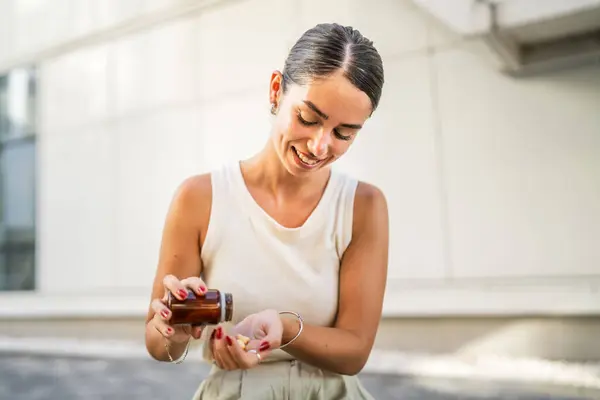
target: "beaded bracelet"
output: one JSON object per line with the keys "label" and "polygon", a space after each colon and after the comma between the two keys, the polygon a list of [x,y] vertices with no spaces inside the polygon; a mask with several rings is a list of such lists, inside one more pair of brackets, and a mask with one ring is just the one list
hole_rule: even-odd
{"label": "beaded bracelet", "polygon": [[278,348],[282,349],[288,346],[292,343],[299,337],[303,330],[303,320],[301,316],[297,313],[292,311],[280,311],[279,314],[288,314],[293,315],[298,319],[300,326],[298,333],[289,341],[285,344],[282,345]]}

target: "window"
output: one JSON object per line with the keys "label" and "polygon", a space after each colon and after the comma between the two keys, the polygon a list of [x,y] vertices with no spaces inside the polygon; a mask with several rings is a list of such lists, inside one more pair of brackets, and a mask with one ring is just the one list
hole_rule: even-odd
{"label": "window", "polygon": [[35,125],[36,77],[34,69],[20,68],[0,76],[0,291],[15,290],[31,290],[35,288],[35,244],[36,178],[36,154]]}

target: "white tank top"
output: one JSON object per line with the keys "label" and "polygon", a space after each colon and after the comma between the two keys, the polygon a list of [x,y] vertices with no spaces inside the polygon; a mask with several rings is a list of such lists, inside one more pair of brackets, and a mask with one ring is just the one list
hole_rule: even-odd
{"label": "white tank top", "polygon": [[[333,170],[322,197],[317,206],[303,225],[297,228],[287,228],[279,224],[258,205],[248,190],[241,172],[240,165],[238,161],[211,172],[212,190],[212,204],[208,229],[201,253],[203,265],[203,277],[208,287],[231,293],[234,305],[232,324],[236,324],[249,315],[266,309],[291,310],[300,313],[306,323],[323,326],[330,326],[334,323],[338,306],[339,266],[342,256],[351,240],[352,234],[354,196],[358,181],[346,175]],[[269,359],[292,358],[288,353],[278,350],[273,352]],[[209,352],[205,349],[203,358],[210,360]]]}

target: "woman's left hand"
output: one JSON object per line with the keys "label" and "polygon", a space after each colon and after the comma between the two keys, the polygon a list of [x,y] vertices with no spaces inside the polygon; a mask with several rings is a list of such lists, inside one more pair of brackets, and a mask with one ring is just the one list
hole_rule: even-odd
{"label": "woman's left hand", "polygon": [[[283,326],[278,312],[274,310],[265,310],[255,314],[251,314],[233,328],[231,332],[227,332],[220,326],[216,328],[211,338],[211,345],[213,357],[218,367],[225,370],[246,369],[254,367],[274,349],[278,348],[281,344],[283,330]],[[235,337],[238,333],[251,339],[244,350],[240,345]]]}

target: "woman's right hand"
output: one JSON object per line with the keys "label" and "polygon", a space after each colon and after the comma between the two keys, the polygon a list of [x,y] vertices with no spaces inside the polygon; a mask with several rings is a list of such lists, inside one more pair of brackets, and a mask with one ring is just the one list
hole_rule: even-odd
{"label": "woman's right hand", "polygon": [[203,327],[198,326],[184,325],[170,326],[169,321],[172,315],[167,305],[169,291],[174,296],[181,300],[187,299],[188,289],[199,295],[203,295],[207,292],[207,287],[203,281],[198,277],[190,277],[180,281],[174,275],[166,275],[163,280],[163,285],[165,289],[162,299],[158,298],[154,299],[151,304],[154,314],[151,322],[156,330],[161,333],[164,337],[175,343],[185,343],[192,337],[195,339],[199,339],[202,333]]}

